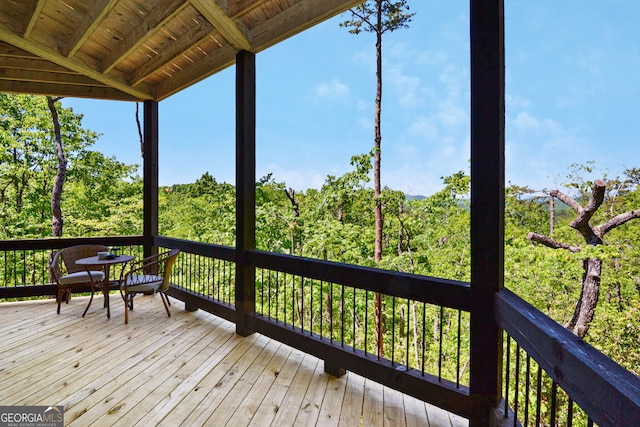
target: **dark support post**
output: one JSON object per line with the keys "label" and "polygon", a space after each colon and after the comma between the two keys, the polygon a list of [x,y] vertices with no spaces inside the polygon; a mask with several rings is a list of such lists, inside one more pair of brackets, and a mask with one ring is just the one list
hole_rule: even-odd
{"label": "dark support post", "polygon": [[236,287],[235,294],[236,316],[236,333],[243,336],[248,336],[254,332],[247,327],[246,320],[246,315],[255,312],[255,268],[248,260],[248,252],[256,248],[255,234],[255,154],[256,149],[255,138],[256,89],[255,82],[255,54],[247,51],[239,51],[236,57]]}
{"label": "dark support post", "polygon": [[471,78],[471,288],[473,304],[471,314],[470,389],[473,405],[473,416],[470,420],[470,427],[488,426],[501,397],[502,377],[502,334],[494,318],[494,296],[503,287],[504,275],[504,56],[504,0],[470,0]]}
{"label": "dark support post", "polygon": [[155,250],[153,243],[154,237],[158,235],[158,152],[159,133],[158,132],[158,101],[144,100],[143,137],[143,234],[144,257],[152,255]]}
{"label": "dark support post", "polygon": [[337,378],[339,378],[345,375],[346,375],[347,371],[346,369],[328,362],[325,359],[324,364],[324,372]]}

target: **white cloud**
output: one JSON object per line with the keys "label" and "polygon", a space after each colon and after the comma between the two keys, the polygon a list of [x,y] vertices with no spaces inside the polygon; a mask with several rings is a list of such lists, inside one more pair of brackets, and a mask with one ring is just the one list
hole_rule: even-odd
{"label": "white cloud", "polygon": [[464,94],[469,92],[469,77],[467,71],[461,67],[457,66],[451,63],[443,67],[438,80],[444,85],[448,98],[455,98],[461,101]]}
{"label": "white cloud", "polygon": [[511,95],[507,94],[505,97],[505,102],[507,111],[512,109],[517,110],[524,110],[528,109],[531,105],[531,101],[529,99],[516,95]]}
{"label": "white cloud", "polygon": [[439,133],[437,126],[431,118],[424,116],[417,116],[414,120],[409,127],[409,134],[413,136],[418,137],[425,140],[434,140],[438,137]]}
{"label": "white cloud", "polygon": [[439,121],[443,127],[456,131],[461,130],[469,121],[469,113],[457,103],[450,101],[444,101],[438,106],[439,110],[437,114]]}
{"label": "white cloud", "polygon": [[419,77],[408,75],[403,72],[402,66],[398,65],[388,67],[383,75],[384,81],[390,84],[398,94],[400,105],[403,107],[418,107],[424,105],[424,100],[423,100],[420,88],[421,83]]}
{"label": "white cloud", "polygon": [[316,92],[317,96],[321,98],[325,98],[335,100],[344,100],[349,97],[350,93],[348,86],[343,83],[338,79],[334,79],[329,82],[324,82],[318,85]]}
{"label": "white cloud", "polygon": [[286,186],[298,191],[305,191],[310,188],[321,188],[325,180],[327,174],[320,171],[308,168],[301,169],[291,168],[290,167],[284,168],[279,165],[271,162],[263,167],[263,172],[257,172],[257,176],[263,176],[269,173],[273,173],[273,179],[277,182],[284,182]]}
{"label": "white cloud", "polygon": [[581,128],[570,128],[559,121],[549,118],[540,118],[531,113],[521,111],[513,119],[507,118],[505,163],[507,181],[520,185],[526,185],[537,190],[554,187],[566,174],[568,166],[573,163],[583,163],[592,159],[593,153],[589,147],[590,145]]}
{"label": "white cloud", "polygon": [[599,74],[601,70],[601,64],[606,60],[605,55],[600,49],[592,48],[577,57],[577,63],[581,69],[585,70],[589,73],[593,75]]}

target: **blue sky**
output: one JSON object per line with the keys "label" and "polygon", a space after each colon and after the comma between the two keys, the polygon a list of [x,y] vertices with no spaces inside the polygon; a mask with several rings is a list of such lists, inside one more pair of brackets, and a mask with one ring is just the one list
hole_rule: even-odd
{"label": "blue sky", "polygon": [[[624,168],[640,166],[640,3],[636,0],[536,0],[505,0],[506,72],[506,181],[538,190],[555,187],[565,180],[570,164],[594,161],[598,169],[593,178],[621,175]],[[339,176],[350,170],[350,157],[372,150],[375,85],[375,55],[373,34],[352,35],[338,26],[348,15],[336,17],[257,55],[257,178],[272,172],[274,178],[299,191],[321,186],[327,175]],[[442,187],[441,177],[469,169],[469,73],[468,0],[412,0],[409,5],[416,14],[410,28],[387,34],[383,42],[382,184],[412,194],[430,195]],[[160,103],[160,185],[192,182],[208,171],[220,182],[235,183],[234,71],[232,67]],[[102,134],[94,148],[123,162],[141,164],[134,103],[67,99],[62,104],[84,114],[83,126]]]}

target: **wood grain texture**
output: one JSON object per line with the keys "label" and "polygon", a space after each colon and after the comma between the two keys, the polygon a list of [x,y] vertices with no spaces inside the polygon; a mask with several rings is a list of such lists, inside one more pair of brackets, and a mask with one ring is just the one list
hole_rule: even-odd
{"label": "wood grain texture", "polygon": [[84,319],[81,315],[87,302],[86,297],[73,297],[60,315],[56,315],[56,303],[53,299],[0,304],[0,400],[3,405],[64,405],[66,426],[103,425],[127,426],[178,425],[245,426],[413,426],[459,426],[468,424],[449,413],[349,372],[339,379],[326,374],[321,360],[259,334],[243,338],[236,334],[232,323],[202,311],[186,312],[182,303],[172,298],[171,317],[167,318],[158,296],[141,296],[127,326],[123,322],[124,304],[115,292],[111,299],[112,319],[106,319],[99,296]]}

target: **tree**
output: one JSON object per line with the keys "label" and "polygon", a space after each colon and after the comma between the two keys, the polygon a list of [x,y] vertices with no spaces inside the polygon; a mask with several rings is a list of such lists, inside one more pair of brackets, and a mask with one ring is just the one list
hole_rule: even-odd
{"label": "tree", "polygon": [[66,160],[63,147],[62,140],[59,117],[57,112],[56,103],[60,98],[53,98],[47,95],[47,101],[48,107],[51,113],[54,130],[54,144],[57,160],[57,166],[52,189],[51,198],[52,224],[52,237],[61,237],[63,230],[63,221],[61,205],[61,200],[66,172]]}
{"label": "tree", "polygon": [[382,139],[381,126],[382,80],[382,37],[384,33],[407,28],[415,13],[409,13],[409,7],[406,0],[397,1],[393,2],[389,0],[370,0],[350,10],[353,18],[340,24],[341,27],[350,27],[349,32],[357,35],[363,31],[374,33],[376,37],[376,89],[374,123],[374,186],[375,212],[375,233],[374,260],[379,262],[382,258],[382,246],[383,222],[382,211],[380,170],[381,166],[381,143]]}
{"label": "tree", "polygon": [[[375,33],[376,37],[376,89],[374,123],[374,177],[375,225],[374,258],[376,262],[382,260],[382,245],[383,225],[380,172],[381,168],[381,143],[382,139],[381,126],[382,80],[382,37],[384,33],[394,31],[398,29],[407,28],[414,14],[409,12],[409,7],[406,0],[402,0],[393,2],[389,0],[370,0],[350,10],[353,19],[341,23],[340,27],[350,27],[349,32],[356,35],[363,31]],[[381,302],[380,295],[376,295],[376,321],[381,325]],[[379,345],[379,353],[383,355],[382,342],[382,336],[383,332],[380,328],[377,333]]]}
{"label": "tree", "polygon": [[590,251],[581,246],[560,242],[553,237],[531,232],[527,235],[528,239],[554,249],[562,249],[574,253],[585,253],[582,266],[584,272],[581,293],[572,316],[565,326],[579,337],[584,337],[594,316],[598,302],[602,270],[602,258],[604,253],[596,249],[605,245],[604,237],[607,233],[633,219],[640,218],[640,209],[631,210],[613,217],[596,226],[591,225],[591,220],[602,205],[605,198],[606,183],[601,180],[595,180],[592,185],[591,193],[583,206],[575,199],[558,190],[551,190],[549,194],[572,208],[575,213],[575,218],[569,223],[570,227],[578,231],[590,249]]}
{"label": "tree", "polygon": [[83,236],[101,234],[139,234],[142,226],[135,222],[143,208],[134,202],[140,198],[141,186],[134,176],[137,166],[127,166],[88,148],[99,138],[96,133],[82,127],[82,115],[62,106],[58,99],[36,96],[0,94],[0,238],[33,238],[62,235],[62,212],[64,206],[64,235]]}

